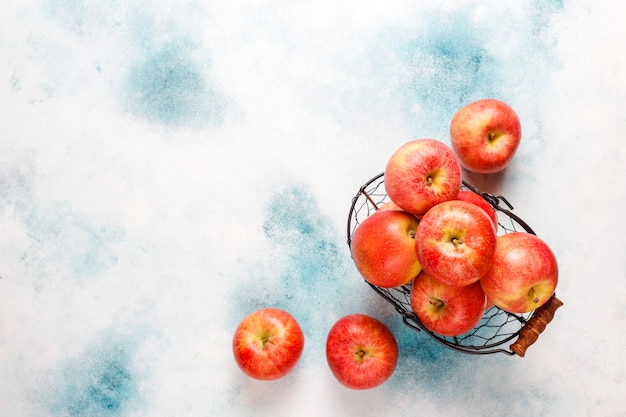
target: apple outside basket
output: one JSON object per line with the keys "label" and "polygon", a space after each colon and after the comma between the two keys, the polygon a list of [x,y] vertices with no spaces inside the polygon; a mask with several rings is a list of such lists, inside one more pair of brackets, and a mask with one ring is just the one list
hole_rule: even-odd
{"label": "apple outside basket", "polygon": [[[533,311],[522,314],[509,313],[495,306],[488,309],[479,323],[473,330],[462,335],[451,337],[439,335],[425,328],[411,308],[410,301],[411,284],[392,288],[382,288],[366,282],[375,291],[393,306],[402,317],[404,324],[418,332],[424,332],[443,345],[457,351],[470,354],[482,354],[501,353],[523,357],[528,347],[535,342],[546,326],[553,318],[555,311],[564,304],[554,294],[545,304]],[[366,182],[352,200],[347,223],[347,242],[350,247],[352,235],[360,223],[380,206],[389,200],[384,187],[384,172]],[[531,227],[511,211],[514,207],[502,196],[495,196],[488,193],[481,192],[464,180],[462,188],[476,192],[495,208],[498,218],[498,235],[516,231],[523,231],[535,234]],[[511,341],[510,346],[504,346]]]}

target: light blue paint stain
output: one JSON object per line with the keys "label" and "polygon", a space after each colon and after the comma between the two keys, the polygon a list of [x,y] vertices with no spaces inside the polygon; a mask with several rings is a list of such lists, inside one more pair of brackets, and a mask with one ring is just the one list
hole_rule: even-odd
{"label": "light blue paint stain", "polygon": [[35,276],[43,276],[45,282],[51,278],[49,272],[53,270],[64,279],[70,278],[74,279],[91,278],[105,271],[117,263],[116,245],[124,240],[124,228],[114,224],[97,224],[87,213],[79,211],[72,207],[71,202],[57,203],[48,206],[34,203],[32,180],[35,175],[33,166],[34,152],[11,149],[2,149],[7,162],[0,164],[0,212],[10,206],[15,216],[23,222],[28,236],[32,243],[23,254],[21,260]]}
{"label": "light blue paint stain", "polygon": [[79,357],[70,360],[57,379],[57,385],[52,391],[53,396],[50,406],[51,415],[73,417],[85,416],[96,417],[112,417],[126,415],[140,400],[137,378],[134,374],[132,367],[132,353],[126,346],[105,343],[93,349],[89,350]]}
{"label": "light blue paint stain", "polygon": [[538,34],[550,25],[550,20],[556,15],[564,11],[564,0],[534,0],[530,9],[531,16],[535,34]]}
{"label": "light blue paint stain", "polygon": [[[410,31],[395,32],[393,28],[377,43],[373,43],[369,54],[380,56],[382,49],[391,50],[401,59],[395,88],[400,106],[405,109],[407,119],[411,119],[419,132],[434,135],[443,140],[448,138],[448,122],[458,109],[471,101],[487,97],[493,97],[514,103],[519,96],[540,89],[544,80],[541,74],[553,65],[554,57],[550,55],[551,45],[543,36],[551,18],[562,10],[562,1],[538,1],[528,8],[528,15],[509,16],[505,9],[501,14],[477,23],[473,20],[474,6],[460,7],[453,11],[434,11],[424,23]],[[500,52],[494,45],[510,44],[510,48]],[[503,29],[501,23],[502,19],[507,19],[507,26]]]}
{"label": "light blue paint stain", "polygon": [[36,253],[29,253],[24,257],[24,262],[40,262],[32,267],[46,269],[45,264],[59,265],[74,277],[92,277],[106,270],[117,262],[117,256],[114,248],[115,244],[123,240],[124,233],[122,228],[112,225],[96,225],[83,213],[73,210],[69,204],[60,204],[47,208],[40,208],[25,212],[30,237],[36,242],[38,249]]}
{"label": "light blue paint stain", "polygon": [[315,299],[317,294],[335,283],[337,277],[336,271],[341,262],[338,246],[334,239],[332,225],[329,219],[321,213],[313,196],[307,186],[293,185],[287,187],[272,197],[266,209],[266,217],[263,227],[265,233],[271,244],[286,254],[287,268],[281,279],[284,284],[284,292],[288,298],[294,298],[296,302],[305,298]]}
{"label": "light blue paint stain", "polygon": [[13,147],[8,147],[2,146],[0,151],[4,157],[0,165],[0,212],[8,205],[13,205],[26,208],[32,206],[32,182],[34,170],[34,166],[35,152],[31,150],[16,149]]}
{"label": "light blue paint stain", "polygon": [[107,364],[105,369],[96,378],[95,383],[88,388],[88,392],[90,400],[101,408],[108,410],[117,410],[121,408],[123,404],[129,397],[129,390],[132,386],[132,379],[130,374],[123,364],[113,362]]}
{"label": "light blue paint stain", "polygon": [[82,0],[49,0],[45,5],[45,9],[51,18],[55,19],[63,23],[69,30],[75,30],[84,24],[85,16],[85,2]]}
{"label": "light blue paint stain", "polygon": [[423,332],[418,332],[405,326],[398,314],[397,319],[388,324],[395,336],[399,347],[399,365],[390,383],[405,386],[411,384],[418,386],[420,390],[438,389],[450,379],[458,378],[458,367],[467,366],[466,359],[461,354],[439,344]]}
{"label": "light blue paint stain", "polygon": [[[478,97],[501,97],[506,88],[504,84],[498,60],[491,55],[484,44],[486,40],[484,32],[476,31],[467,21],[469,16],[463,15],[453,19],[433,22],[431,26],[419,36],[409,41],[400,52],[403,56],[409,70],[402,81],[405,99],[418,104],[428,114],[443,115],[443,120],[448,120],[454,112],[464,104]],[[408,102],[406,109],[412,108]]]}
{"label": "light blue paint stain", "polygon": [[[198,44],[190,38],[190,27],[184,27],[146,7],[126,21],[117,16],[118,11],[116,5],[80,0],[49,0],[46,4],[46,9],[50,17],[61,24],[68,31],[78,34],[91,30],[91,26],[97,26],[106,33],[110,31],[117,38],[124,33],[128,33],[129,42],[120,46],[119,60],[127,60],[128,71],[121,95],[121,100],[126,110],[151,122],[173,127],[199,127],[220,125],[223,120],[226,102],[210,76],[211,61],[206,53],[198,52]],[[99,63],[93,66],[98,73],[103,71]]]}
{"label": "light blue paint stain", "polygon": [[[248,276],[243,278],[237,289],[246,288],[235,295],[231,315],[233,329],[242,317],[243,313],[266,307],[277,307],[290,312],[299,321],[307,340],[307,344],[322,343],[330,324],[326,322],[328,310],[340,312],[345,308],[346,300],[352,301],[349,289],[351,282],[345,275],[348,256],[348,251],[343,242],[338,242],[335,227],[330,218],[321,212],[316,200],[307,185],[287,185],[271,197],[266,207],[263,228],[269,247],[269,256],[275,257],[270,260],[279,263],[277,270],[271,270],[260,266],[263,262],[246,266],[245,270]],[[306,361],[311,360],[317,363],[318,358],[302,358]]]}
{"label": "light blue paint stain", "polygon": [[174,126],[190,124],[195,125],[217,124],[221,122],[223,115],[223,101],[219,95],[209,84],[200,66],[190,55],[194,47],[191,43],[184,39],[176,39],[159,46],[155,50],[147,49],[131,70],[128,81],[127,92],[131,110],[139,115],[152,121]]}
{"label": "light blue paint stain", "polygon": [[130,111],[152,122],[174,127],[193,127],[214,126],[222,123],[225,111],[225,100],[210,77],[211,59],[206,49],[201,51],[198,44],[189,35],[189,28],[181,28],[173,21],[164,18],[157,24],[157,16],[142,14],[131,19],[131,43],[129,50],[135,51],[131,56],[130,67],[125,88],[125,100]]}
{"label": "light blue paint stain", "polygon": [[340,262],[339,250],[337,244],[334,240],[332,225],[329,219],[321,213],[313,196],[306,186],[288,186],[272,198],[267,208],[266,217],[263,228],[266,235],[272,244],[287,250],[289,266],[288,272],[282,279],[296,288],[303,288],[307,290],[318,290],[328,285],[335,280],[335,271]]}
{"label": "light blue paint stain", "polygon": [[[397,370],[388,382],[390,391],[406,390],[408,386],[417,395],[425,395],[444,404],[465,404],[470,414],[485,415],[551,415],[550,406],[556,398],[550,387],[542,387],[546,401],[536,402],[527,399],[537,397],[532,386],[518,375],[519,369],[510,365],[521,359],[500,354],[494,354],[485,356],[460,353],[441,345],[422,332],[391,326],[398,341],[400,353]],[[539,403],[543,409],[536,409]]]}

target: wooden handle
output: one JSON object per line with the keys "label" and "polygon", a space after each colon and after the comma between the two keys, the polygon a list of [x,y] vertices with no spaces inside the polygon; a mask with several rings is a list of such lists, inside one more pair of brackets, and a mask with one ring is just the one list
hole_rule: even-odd
{"label": "wooden handle", "polygon": [[556,310],[564,304],[554,294],[546,303],[537,309],[527,323],[520,329],[518,338],[510,347],[511,351],[523,358],[528,347],[536,341],[547,325],[553,318]]}

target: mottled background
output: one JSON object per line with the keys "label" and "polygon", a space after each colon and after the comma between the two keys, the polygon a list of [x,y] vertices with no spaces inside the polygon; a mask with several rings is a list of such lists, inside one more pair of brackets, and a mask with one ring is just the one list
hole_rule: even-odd
{"label": "mottled background", "polygon": [[[516,416],[625,416],[626,230],[622,217],[626,204],[624,131],[626,127],[626,32],[622,21],[626,7],[614,1],[342,1],[4,0],[0,13],[0,417],[11,417],[451,415]],[[382,170],[390,153],[410,138],[433,137],[448,143],[449,119],[464,103],[488,96],[506,100],[520,115],[525,136],[514,161],[502,175],[466,177],[484,190],[506,195],[517,211],[553,248],[560,261],[559,296],[566,304],[524,359],[502,355],[470,356],[448,350],[405,327],[393,309],[364,285],[350,260],[344,232],[350,201],[362,183]],[[391,327],[399,341],[401,355],[396,373],[386,384],[368,392],[349,391],[336,382],[325,363],[324,344],[328,328],[340,317],[353,311],[375,315]],[[264,305],[288,309],[301,323],[307,340],[302,360],[290,376],[271,383],[250,380],[234,365],[230,344],[235,326],[246,314]]]}

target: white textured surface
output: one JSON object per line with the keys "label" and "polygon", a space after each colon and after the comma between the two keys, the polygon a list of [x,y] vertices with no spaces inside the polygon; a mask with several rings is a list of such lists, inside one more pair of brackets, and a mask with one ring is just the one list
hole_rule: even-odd
{"label": "white textured surface", "polygon": [[[619,3],[608,1],[455,1],[429,2],[181,1],[7,0],[0,15],[0,382],[0,417],[147,416],[491,415],[624,416],[626,296],[626,229],[621,217],[626,206],[624,130],[626,126],[626,35]],[[524,359],[499,355],[470,357],[438,347],[433,341],[404,327],[398,316],[362,283],[350,261],[344,234],[349,201],[363,182],[382,170],[387,157],[403,142],[420,136],[448,141],[448,121],[463,103],[490,95],[507,101],[519,112],[525,137],[513,163],[501,176],[467,178],[484,190],[506,195],[520,215],[552,246],[560,261],[561,279],[557,293],[566,304]],[[397,372],[385,385],[368,392],[347,391],[334,380],[324,360],[326,332],[338,317],[352,312],[370,313],[386,322],[396,334],[402,351]],[[235,367],[230,350],[231,335],[240,318],[265,304],[285,308],[300,320],[307,339],[302,361],[288,378],[270,383],[249,380]]]}

